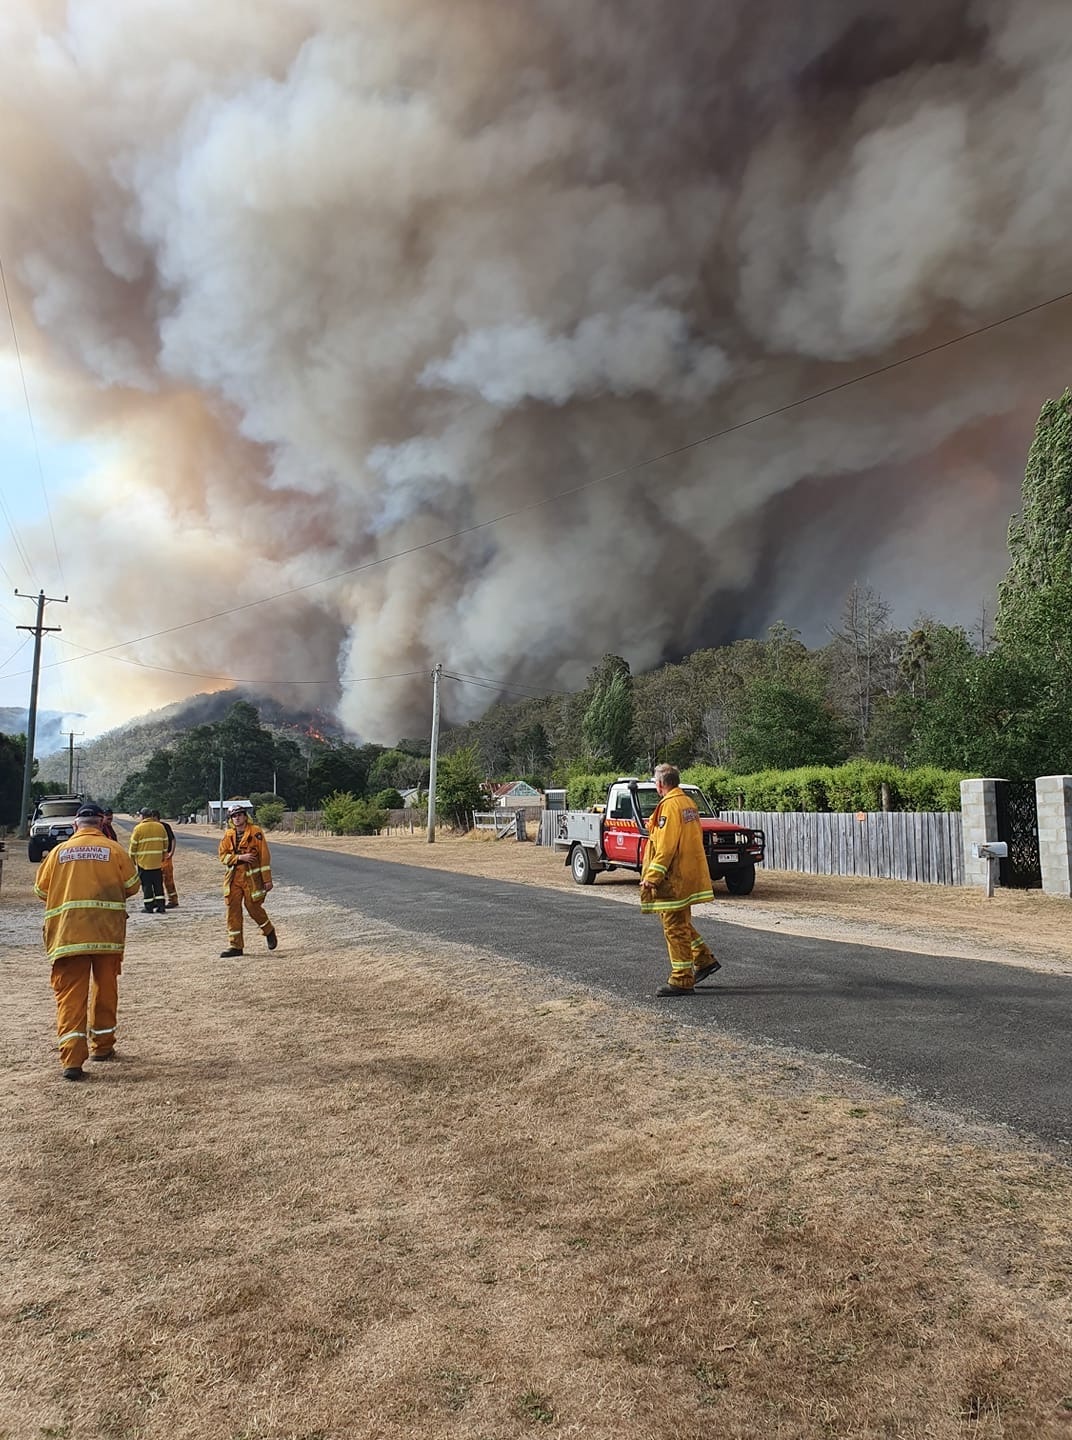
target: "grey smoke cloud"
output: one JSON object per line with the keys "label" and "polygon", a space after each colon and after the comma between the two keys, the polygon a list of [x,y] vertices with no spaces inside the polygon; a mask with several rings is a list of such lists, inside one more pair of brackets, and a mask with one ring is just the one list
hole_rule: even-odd
{"label": "grey smoke cloud", "polygon": [[[460,0],[448,7],[422,0],[228,1],[36,0],[0,14],[0,121],[6,136],[0,243],[28,360],[55,422],[114,438],[119,451],[63,516],[62,547],[71,593],[94,582],[80,556],[107,544],[110,580],[76,630],[87,647],[153,631],[469,530],[457,539],[220,621],[161,637],[137,652],[144,662],[266,681],[331,680],[314,695],[361,733],[387,741],[426,723],[426,682],[364,683],[360,677],[447,666],[548,689],[573,687],[606,649],[642,668],[687,645],[715,643],[780,615],[807,628],[824,620],[833,587],[875,570],[908,581],[904,610],[937,603],[973,610],[996,578],[996,541],[1018,494],[1008,434],[1028,436],[1033,408],[1066,382],[1068,313],[1059,308],[715,443],[556,500],[559,493],[1072,287],[1066,239],[1072,198],[1070,32],[1060,0],[934,0],[924,17],[894,0],[818,0],[791,17],[777,0]],[[133,709],[199,686],[113,669],[78,681]],[[961,545],[958,593],[939,572],[947,533]],[[993,484],[978,478],[981,426],[1001,459]],[[446,697],[453,719],[475,713],[489,697],[479,690]],[[971,467],[958,471],[959,436],[976,436]],[[859,495],[881,492],[881,530]]]}

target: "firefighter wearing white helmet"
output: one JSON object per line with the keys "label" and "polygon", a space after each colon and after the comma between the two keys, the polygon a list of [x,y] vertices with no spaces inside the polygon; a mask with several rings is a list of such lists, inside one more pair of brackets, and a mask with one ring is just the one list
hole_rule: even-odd
{"label": "firefighter wearing white helmet", "polygon": [[264,908],[263,898],[273,887],[268,844],[260,827],[251,822],[245,807],[236,805],[228,810],[228,825],[219,845],[219,858],[228,871],[223,890],[227,903],[228,947],[220,953],[222,959],[243,955],[243,907],[264,935],[269,949],[275,951],[278,941],[275,929]]}

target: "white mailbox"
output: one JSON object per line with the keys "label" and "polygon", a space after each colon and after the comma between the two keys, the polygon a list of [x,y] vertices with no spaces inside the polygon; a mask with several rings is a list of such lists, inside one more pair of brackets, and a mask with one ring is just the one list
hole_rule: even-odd
{"label": "white mailbox", "polygon": [[998,860],[1008,858],[1008,846],[1006,842],[995,841],[981,844],[977,843],[972,845],[973,858],[991,860]]}

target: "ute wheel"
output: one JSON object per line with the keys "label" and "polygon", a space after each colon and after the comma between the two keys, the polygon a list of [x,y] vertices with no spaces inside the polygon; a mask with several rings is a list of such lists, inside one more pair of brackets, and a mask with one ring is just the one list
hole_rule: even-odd
{"label": "ute wheel", "polygon": [[41,842],[31,839],[28,843],[28,856],[31,863],[40,863],[44,856],[44,850]]}
{"label": "ute wheel", "polygon": [[728,891],[733,895],[744,896],[752,892],[755,882],[755,865],[749,861],[734,871],[726,873],[724,877]]}
{"label": "ute wheel", "polygon": [[576,883],[580,885],[590,885],[594,883],[596,873],[588,852],[583,845],[576,845],[571,855],[570,864],[572,876]]}

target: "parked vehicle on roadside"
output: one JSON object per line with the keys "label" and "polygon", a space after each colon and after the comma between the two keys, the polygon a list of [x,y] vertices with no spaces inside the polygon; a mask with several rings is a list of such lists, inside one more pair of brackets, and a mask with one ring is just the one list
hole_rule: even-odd
{"label": "parked vehicle on roadside", "polygon": [[39,863],[50,850],[73,834],[75,829],[75,815],[86,798],[81,795],[53,795],[41,797],[34,811],[28,829],[28,855],[31,863]]}
{"label": "parked vehicle on roadside", "polygon": [[[659,799],[655,783],[622,776],[610,786],[603,810],[556,812],[553,845],[567,852],[565,861],[578,885],[592,884],[598,872],[625,869],[641,872],[647,839],[647,821],[654,811]],[[764,863],[765,832],[721,819],[718,812],[699,788],[685,783],[680,787],[696,804],[700,812],[705,850],[712,881],[724,880],[731,895],[748,895],[754,887],[756,866]]]}

